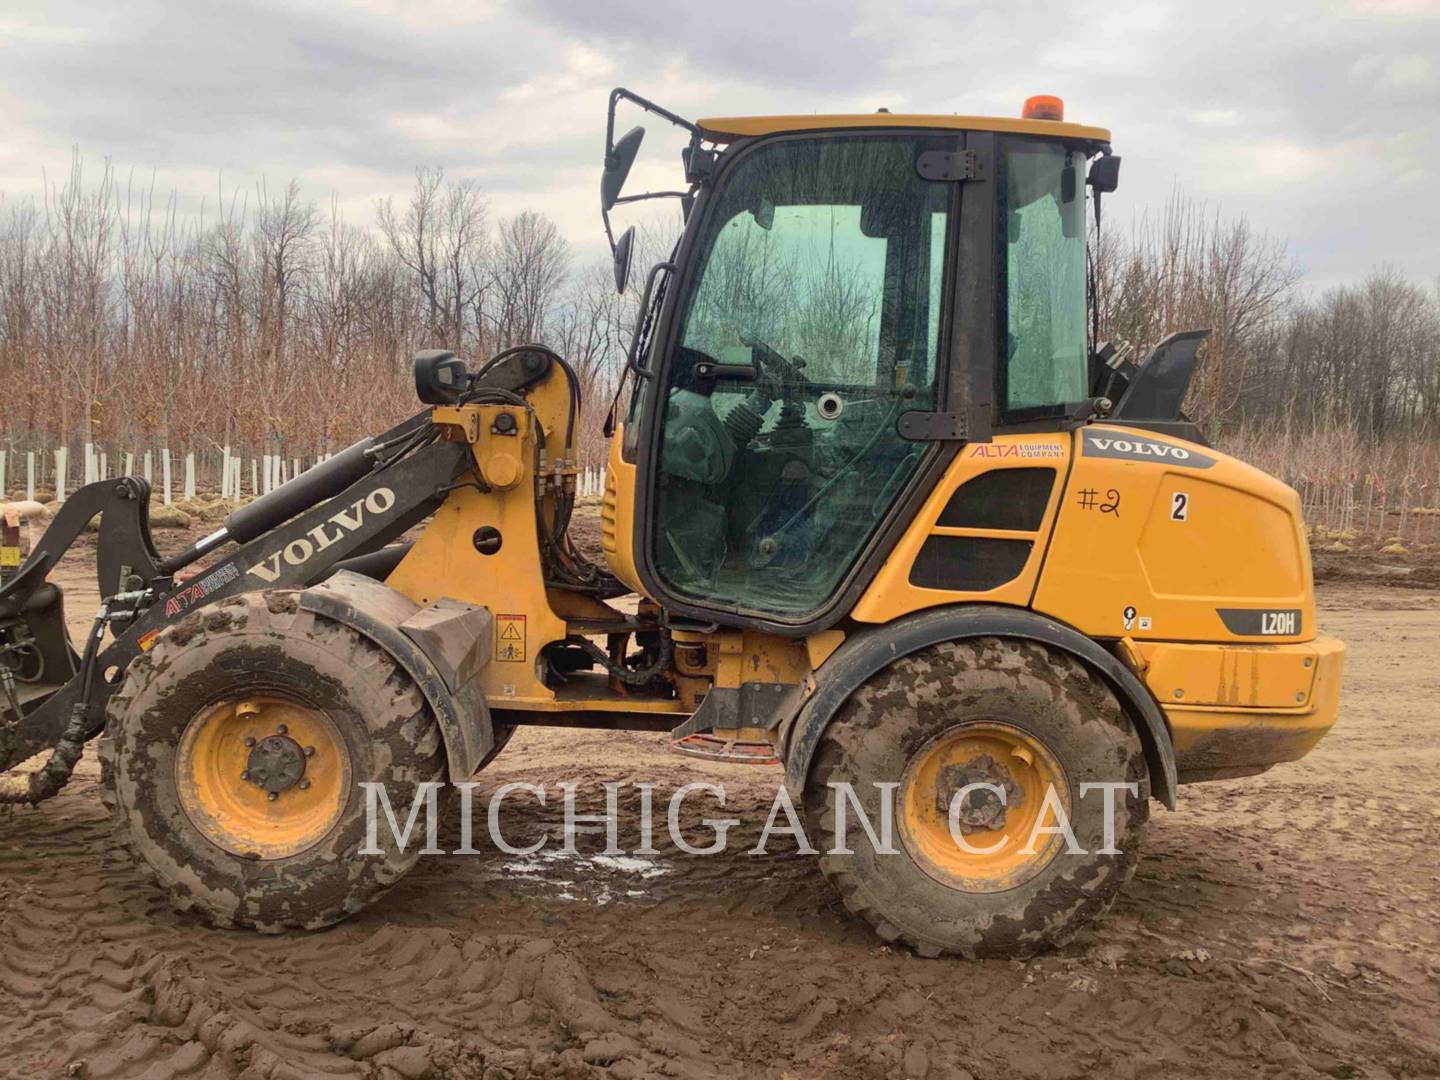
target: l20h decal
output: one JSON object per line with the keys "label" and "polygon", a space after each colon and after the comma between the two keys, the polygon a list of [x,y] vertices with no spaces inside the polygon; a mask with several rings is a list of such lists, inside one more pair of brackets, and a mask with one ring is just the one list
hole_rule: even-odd
{"label": "l20h decal", "polygon": [[1301,609],[1248,609],[1220,608],[1216,611],[1229,632],[1238,636],[1298,636],[1303,630]]}
{"label": "l20h decal", "polygon": [[1084,456],[1128,460],[1161,461],[1185,467],[1200,469],[1212,467],[1217,459],[1201,451],[1166,441],[1102,429],[1086,429],[1083,434]]}

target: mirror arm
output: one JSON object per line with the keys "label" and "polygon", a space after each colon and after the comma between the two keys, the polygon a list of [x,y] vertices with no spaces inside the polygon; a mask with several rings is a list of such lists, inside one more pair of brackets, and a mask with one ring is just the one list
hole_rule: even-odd
{"label": "mirror arm", "polygon": [[[607,114],[606,139],[606,161],[610,161],[615,151],[615,122],[617,107],[620,101],[628,100],[643,110],[658,116],[691,133],[693,144],[697,144],[703,137],[698,125],[623,87],[616,87],[610,92]],[[613,255],[615,246],[615,241],[609,217],[609,208],[602,205],[602,218],[607,239]],[[658,193],[662,195],[684,198],[684,193]],[[640,197],[617,198],[617,203],[632,201]]]}
{"label": "mirror arm", "polygon": [[685,198],[693,195],[693,191],[668,191],[652,192],[620,197],[616,198],[615,205],[660,198]]}
{"label": "mirror arm", "polygon": [[607,119],[606,147],[607,155],[614,151],[614,123],[618,102],[627,99],[645,111],[655,114],[688,131],[695,136],[700,136],[700,128],[692,122],[623,87],[616,87],[611,91]]}

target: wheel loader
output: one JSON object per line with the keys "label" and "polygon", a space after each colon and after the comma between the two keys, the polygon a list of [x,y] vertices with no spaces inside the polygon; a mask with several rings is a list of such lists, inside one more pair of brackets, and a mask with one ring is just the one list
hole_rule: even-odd
{"label": "wheel loader", "polygon": [[[1057,98],[1031,98],[1018,118],[887,113],[687,119],[620,88],[610,98],[600,202],[620,290],[626,289],[636,232],[613,233],[611,212],[645,198],[678,197],[686,226],[673,252],[646,273],[637,323],[608,426],[600,566],[568,537],[577,486],[580,386],[571,364],[543,345],[509,348],[472,367],[443,349],[415,357],[418,413],[232,512],[220,529],[179,554],[160,555],[148,531],[149,486],[132,476],[78,489],[0,589],[0,789],[6,802],[39,802],[64,786],[86,742],[97,739],[104,791],[119,836],[178,904],[223,925],[271,931],[326,926],[376,900],[418,858],[381,829],[379,853],[365,854],[365,785],[383,784],[394,806],[411,806],[426,784],[468,782],[523,724],[664,730],[682,753],[773,766],[847,908],[919,954],[1022,955],[1063,942],[1106,910],[1134,871],[1151,802],[1174,809],[1180,784],[1253,775],[1307,754],[1336,719],[1344,645],[1318,632],[1308,547],[1295,491],[1212,447],[1181,409],[1204,331],[1173,334],[1139,360],[1097,338],[1087,245],[1120,172],[1107,130],[1066,121]],[[655,116],[687,134],[678,191],[623,193],[645,129],[615,136],[619,106]],[[100,608],[83,642],[70,642],[52,569],[86,524],[97,516]],[[841,810],[881,821],[888,799],[898,836],[893,849],[858,831],[837,844]]]}

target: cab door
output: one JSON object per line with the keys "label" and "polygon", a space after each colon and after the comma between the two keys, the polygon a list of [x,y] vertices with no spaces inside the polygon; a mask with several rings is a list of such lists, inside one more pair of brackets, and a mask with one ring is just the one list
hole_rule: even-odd
{"label": "cab door", "polygon": [[657,337],[658,364],[644,392],[650,399],[647,454],[640,454],[641,523],[636,560],[649,592],[680,608],[801,625],[828,606],[931,461],[947,453],[941,445],[902,436],[901,415],[934,413],[944,395],[961,185],[921,175],[922,155],[956,152],[964,143],[959,133],[886,131],[770,137],[740,150],[723,168],[684,247],[667,329]]}

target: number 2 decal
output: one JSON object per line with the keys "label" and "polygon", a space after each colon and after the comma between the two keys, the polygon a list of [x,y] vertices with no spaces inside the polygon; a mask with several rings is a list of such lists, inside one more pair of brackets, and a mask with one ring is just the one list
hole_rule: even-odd
{"label": "number 2 decal", "polygon": [[1183,492],[1175,492],[1172,496],[1172,501],[1170,517],[1175,521],[1188,521],[1188,494]]}

